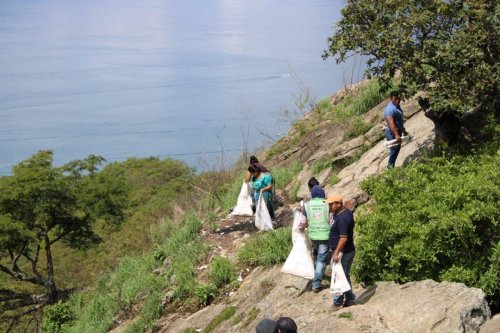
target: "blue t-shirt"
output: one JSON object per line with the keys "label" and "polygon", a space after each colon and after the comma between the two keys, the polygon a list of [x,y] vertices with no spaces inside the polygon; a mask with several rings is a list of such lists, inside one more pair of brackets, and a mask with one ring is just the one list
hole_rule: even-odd
{"label": "blue t-shirt", "polygon": [[[385,109],[384,113],[384,117],[387,123],[388,128],[389,127],[389,123],[387,121],[387,117],[391,116],[394,120],[397,131],[398,130],[399,134],[402,134],[405,130],[404,125],[404,121],[403,112],[399,105],[398,107],[391,102],[389,102],[389,103]],[[389,130],[390,132],[390,127]]]}
{"label": "blue t-shirt", "polygon": [[347,236],[347,242],[344,247],[342,252],[347,253],[351,252],[355,250],[353,236],[354,238],[354,232],[353,234],[355,224],[352,211],[346,208],[343,209],[343,210],[333,216],[333,223],[330,230],[329,241],[329,246],[331,250],[335,250],[339,242],[341,236]]}

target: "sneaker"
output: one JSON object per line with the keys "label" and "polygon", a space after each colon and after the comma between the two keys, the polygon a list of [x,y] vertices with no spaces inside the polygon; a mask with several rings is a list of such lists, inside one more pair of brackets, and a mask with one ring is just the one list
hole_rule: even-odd
{"label": "sneaker", "polygon": [[322,287],[318,287],[320,288],[314,288],[311,290],[315,293],[319,293],[322,289]]}
{"label": "sneaker", "polygon": [[344,307],[348,307],[356,305],[356,304],[355,300],[346,300],[344,303]]}
{"label": "sneaker", "polygon": [[333,311],[335,311],[339,310],[343,308],[343,304],[342,303],[338,304],[337,303],[333,303],[332,307]]}

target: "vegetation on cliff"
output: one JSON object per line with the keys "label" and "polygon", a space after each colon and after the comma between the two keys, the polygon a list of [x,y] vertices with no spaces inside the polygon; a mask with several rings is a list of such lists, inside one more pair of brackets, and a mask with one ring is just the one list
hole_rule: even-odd
{"label": "vegetation on cliff", "polygon": [[499,236],[500,204],[500,172],[498,168],[500,157],[495,148],[493,152],[473,153],[468,156],[441,157],[427,158],[404,167],[391,170],[378,177],[374,177],[364,181],[361,186],[366,190],[373,202],[367,209],[368,213],[362,214],[357,220],[357,232],[359,236],[357,248],[357,257],[354,273],[358,280],[370,283],[377,281],[396,281],[402,283],[427,279],[462,282],[468,286],[480,288],[488,295],[491,302],[497,302],[500,295],[500,240]]}
{"label": "vegetation on cliff", "polygon": [[388,86],[395,76],[399,75],[401,92],[409,98],[419,91],[425,91],[427,95],[421,104],[425,109],[430,108],[428,115],[435,123],[439,134],[448,142],[457,142],[462,127],[467,128],[472,136],[480,136],[476,122],[483,123],[491,114],[498,121],[500,73],[499,69],[500,37],[500,5],[497,1],[481,0],[421,1],[416,0],[408,1],[404,0],[390,1],[355,0],[347,2],[333,35],[329,38],[328,47],[323,56],[325,59],[333,55],[340,63],[355,52],[367,57],[368,74],[380,79],[383,86]]}

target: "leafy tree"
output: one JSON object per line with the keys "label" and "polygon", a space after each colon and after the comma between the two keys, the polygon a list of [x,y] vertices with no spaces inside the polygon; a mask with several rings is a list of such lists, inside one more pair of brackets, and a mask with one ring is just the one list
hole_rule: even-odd
{"label": "leafy tree", "polygon": [[391,79],[398,76],[403,95],[410,96],[421,90],[427,92],[427,98],[420,100],[422,108],[432,108],[425,114],[435,122],[442,137],[452,143],[457,139],[459,132],[464,125],[473,134],[478,134],[476,130],[483,127],[488,114],[497,121],[499,117],[498,110],[500,106],[498,83],[500,76],[499,58],[500,50],[500,2],[491,0],[394,0],[388,1],[350,0],[342,11],[342,16],[333,35],[328,38],[328,48],[323,55],[324,60],[333,55],[339,63],[354,54],[360,54],[367,57],[367,76],[376,76],[382,81],[382,87],[388,87]]}
{"label": "leafy tree", "polygon": [[[111,223],[120,223],[123,218],[123,204],[126,194],[120,178],[103,178],[97,172],[98,166],[104,162],[103,158],[91,155],[84,159],[71,162],[61,167],[53,167],[53,155],[51,151],[41,151],[13,168],[13,175],[0,178],[0,277],[4,280],[19,281],[33,286],[35,288],[24,288],[26,292],[19,292],[18,288],[0,288],[0,308],[4,314],[8,311],[12,313],[13,324],[24,314],[32,312],[41,305],[54,303],[68,293],[57,289],[52,248],[56,242],[63,242],[73,247],[84,248],[99,240],[92,230],[92,225],[100,217]],[[45,292],[40,295],[33,294],[41,288]]]}

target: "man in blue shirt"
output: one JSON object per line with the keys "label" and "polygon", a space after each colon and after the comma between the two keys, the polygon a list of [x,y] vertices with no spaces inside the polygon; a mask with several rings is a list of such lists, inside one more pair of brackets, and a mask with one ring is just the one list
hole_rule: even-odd
{"label": "man in blue shirt", "polygon": [[330,210],[333,214],[333,223],[330,230],[329,239],[329,245],[332,256],[332,265],[340,261],[346,277],[351,287],[351,290],[344,293],[333,298],[333,306],[336,308],[346,307],[354,305],[355,296],[352,290],[352,284],[350,277],[350,271],[355,254],[354,237],[354,226],[355,224],[352,211],[344,207],[343,202],[343,198],[338,194],[331,194],[326,201],[329,205]]}
{"label": "man in blue shirt", "polygon": [[395,146],[390,148],[390,154],[388,162],[387,168],[393,168],[394,166],[401,147],[401,136],[406,133],[403,122],[404,123],[403,112],[400,106],[400,102],[399,93],[393,90],[390,95],[390,101],[386,108],[385,107],[384,116],[387,124],[387,128],[385,130],[385,136],[388,141],[396,139],[398,144]]}

